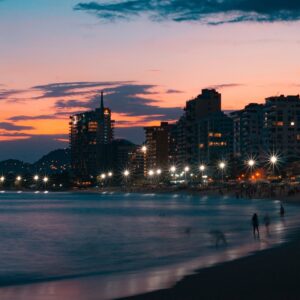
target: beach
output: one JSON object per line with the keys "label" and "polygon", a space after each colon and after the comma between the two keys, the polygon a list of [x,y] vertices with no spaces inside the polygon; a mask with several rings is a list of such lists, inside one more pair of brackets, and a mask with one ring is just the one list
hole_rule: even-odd
{"label": "beach", "polygon": [[[256,273],[264,280],[273,280],[272,274],[283,269],[276,277],[280,281],[283,273],[292,276],[297,273],[286,272],[283,268],[290,269],[289,264],[298,259],[297,254],[299,248],[298,237],[300,206],[286,203],[286,218],[279,217],[280,201],[238,198],[224,192],[222,196],[215,194],[208,196],[191,192],[178,193],[124,193],[114,192],[92,193],[56,193],[38,194],[30,192],[19,193],[9,192],[1,194],[0,200],[1,240],[0,256],[2,264],[0,271],[0,300],[105,300],[131,296],[138,299],[242,299],[226,293],[236,285],[236,296],[247,292],[248,284],[255,286]],[[261,234],[260,239],[253,239],[251,224],[251,217],[254,212],[259,214]],[[271,217],[270,236],[266,231],[263,220],[266,213]],[[215,232],[223,232],[226,242],[216,246]],[[212,291],[224,293],[224,297],[212,294]],[[276,272],[272,271],[269,267],[276,268]]]}
{"label": "beach", "polygon": [[155,300],[176,299],[180,300],[211,299],[282,299],[300,299],[300,287],[299,283],[300,271],[300,241],[298,235],[297,240],[275,248],[262,251],[246,257],[212,267],[199,270],[195,274],[186,277],[171,288],[129,298],[123,298],[123,300]]}

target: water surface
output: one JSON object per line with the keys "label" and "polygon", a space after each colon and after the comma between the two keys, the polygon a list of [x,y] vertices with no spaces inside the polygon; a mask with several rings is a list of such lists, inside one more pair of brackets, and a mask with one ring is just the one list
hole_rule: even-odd
{"label": "water surface", "polygon": [[[76,295],[68,295],[74,300],[105,299],[146,291],[167,286],[197,266],[206,266],[245,255],[251,251],[262,249],[285,241],[288,231],[298,226],[297,215],[300,211],[297,206],[286,206],[287,214],[285,221],[279,217],[279,201],[271,201],[236,199],[223,197],[203,197],[180,194],[128,194],[114,193],[110,194],[68,193],[1,193],[0,198],[0,286],[0,299],[9,299],[13,294],[14,300],[23,299],[52,299],[54,289],[56,300],[66,298],[65,292],[73,291]],[[253,239],[251,228],[251,217],[254,212],[258,213],[261,225],[261,237],[259,241]],[[211,232],[216,230],[224,232],[229,245],[216,248],[214,236]],[[263,224],[263,217],[266,212],[271,218],[270,236],[267,236]],[[16,287],[5,288],[6,285],[41,282],[46,283]],[[86,298],[87,291],[91,292],[94,286],[95,293]],[[45,294],[40,295],[41,287]],[[48,282],[59,279],[63,281]]]}

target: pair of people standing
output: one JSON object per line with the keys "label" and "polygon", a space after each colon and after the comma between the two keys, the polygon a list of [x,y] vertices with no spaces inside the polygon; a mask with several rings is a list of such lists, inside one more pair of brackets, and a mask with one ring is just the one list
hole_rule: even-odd
{"label": "pair of people standing", "polygon": [[[253,234],[256,239],[256,237],[258,238],[260,237],[259,226],[259,221],[257,213],[254,213],[252,217],[252,220]],[[268,214],[267,213],[264,217],[264,222],[266,229],[267,234],[269,235],[270,218]],[[281,203],[280,210],[280,216],[283,218],[285,214],[285,210],[282,204]]]}

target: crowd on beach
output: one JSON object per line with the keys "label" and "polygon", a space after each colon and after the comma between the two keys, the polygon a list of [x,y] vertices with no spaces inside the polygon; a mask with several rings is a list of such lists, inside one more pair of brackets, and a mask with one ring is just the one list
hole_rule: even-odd
{"label": "crowd on beach", "polygon": [[230,185],[224,186],[219,188],[219,195],[229,195],[233,196],[238,199],[239,198],[246,198],[250,199],[255,198],[263,199],[268,199],[277,197],[280,200],[292,198],[295,196],[299,195],[300,191],[300,185],[281,184],[263,183],[258,184],[240,184]]}

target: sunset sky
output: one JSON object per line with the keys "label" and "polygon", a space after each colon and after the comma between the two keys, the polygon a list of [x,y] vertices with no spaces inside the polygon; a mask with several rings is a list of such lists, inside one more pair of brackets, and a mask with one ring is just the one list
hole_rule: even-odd
{"label": "sunset sky", "polygon": [[175,121],[181,114],[186,101],[200,93],[202,88],[215,87],[222,93],[224,110],[242,109],[249,102],[263,102],[265,97],[281,94],[300,94],[300,1],[296,0],[225,0],[221,1],[213,0],[168,0],[164,1],[150,0],[101,1],[69,0],[0,0],[0,159],[16,158],[31,162],[51,150],[67,146],[68,130],[68,117],[71,113],[97,107],[99,100],[99,94],[102,89],[106,92],[105,103],[113,110],[113,117],[117,122],[116,137],[126,138],[138,143],[143,140],[142,125],[157,124],[161,120]]}

